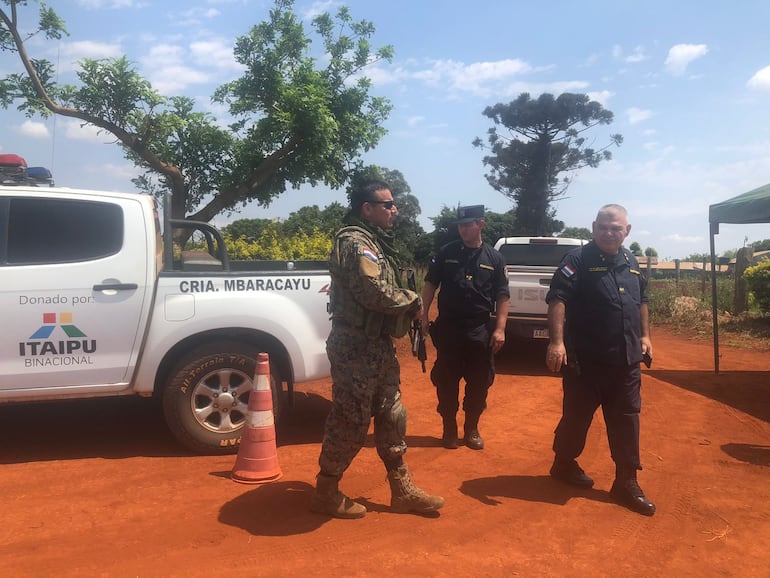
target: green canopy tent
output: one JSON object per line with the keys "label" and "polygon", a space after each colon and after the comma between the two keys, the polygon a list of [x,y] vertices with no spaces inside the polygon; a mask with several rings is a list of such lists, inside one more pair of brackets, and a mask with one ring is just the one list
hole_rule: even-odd
{"label": "green canopy tent", "polygon": [[719,374],[719,349],[716,275],[712,273],[716,271],[715,240],[715,235],[719,233],[719,223],[738,224],[766,223],[770,222],[770,184],[768,184],[709,207],[710,241],[712,292],[712,306],[715,373]]}

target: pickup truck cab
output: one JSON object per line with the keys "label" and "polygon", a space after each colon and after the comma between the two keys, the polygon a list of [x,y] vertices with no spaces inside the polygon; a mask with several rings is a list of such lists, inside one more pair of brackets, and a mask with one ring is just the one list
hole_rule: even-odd
{"label": "pickup truck cab", "polygon": [[548,339],[547,306],[545,300],[552,277],[563,257],[569,251],[588,242],[583,239],[551,237],[506,237],[498,240],[494,246],[505,258],[509,283],[510,299],[506,331],[513,336],[524,339]]}
{"label": "pickup truck cab", "polygon": [[[167,219],[162,235],[157,202],[148,195],[54,188],[0,186],[0,302],[5,319],[0,337],[0,403],[129,395],[155,396],[162,400],[166,420],[173,435],[188,448],[200,453],[230,453],[236,450],[247,415],[247,406],[258,352],[269,353],[275,417],[279,417],[286,397],[291,405],[294,383],[329,376],[329,367],[324,345],[330,326],[327,308],[330,279],[324,263],[255,262],[245,271],[228,260],[220,233],[208,224]],[[197,235],[204,250],[188,251],[173,239],[189,240]]]}

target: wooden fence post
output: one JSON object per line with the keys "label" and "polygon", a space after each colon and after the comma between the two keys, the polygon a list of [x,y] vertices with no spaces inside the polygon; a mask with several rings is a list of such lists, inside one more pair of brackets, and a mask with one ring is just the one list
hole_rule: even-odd
{"label": "wooden fence post", "polygon": [[738,314],[747,311],[748,307],[748,289],[747,284],[743,276],[744,271],[750,266],[753,255],[753,247],[742,247],[737,252],[734,276],[735,281],[734,304],[733,302],[734,309],[733,314]]}

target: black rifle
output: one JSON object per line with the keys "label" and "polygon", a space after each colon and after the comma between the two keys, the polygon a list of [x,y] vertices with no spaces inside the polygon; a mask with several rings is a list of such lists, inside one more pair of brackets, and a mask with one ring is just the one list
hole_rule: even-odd
{"label": "black rifle", "polygon": [[[421,363],[422,371],[424,374],[426,371],[426,366],[427,354],[425,338],[423,334],[420,320],[413,320],[409,333],[411,341],[413,355],[416,356]],[[409,268],[406,272],[407,282],[407,288],[417,293],[415,274],[414,269]]]}

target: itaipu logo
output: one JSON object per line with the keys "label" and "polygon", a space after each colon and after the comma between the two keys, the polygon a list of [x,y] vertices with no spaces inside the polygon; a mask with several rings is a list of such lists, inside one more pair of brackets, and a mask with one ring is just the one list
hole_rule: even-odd
{"label": "itaipu logo", "polygon": [[[64,365],[91,364],[89,354],[96,352],[96,339],[87,339],[87,335],[73,323],[73,315],[70,311],[57,313],[43,313],[41,326],[30,336],[29,340],[19,343],[19,353],[21,357],[32,358],[43,356],[65,356],[57,362],[49,361],[44,363],[38,359],[26,359],[25,363],[29,366],[36,365]],[[68,339],[55,339],[62,332]]]}

